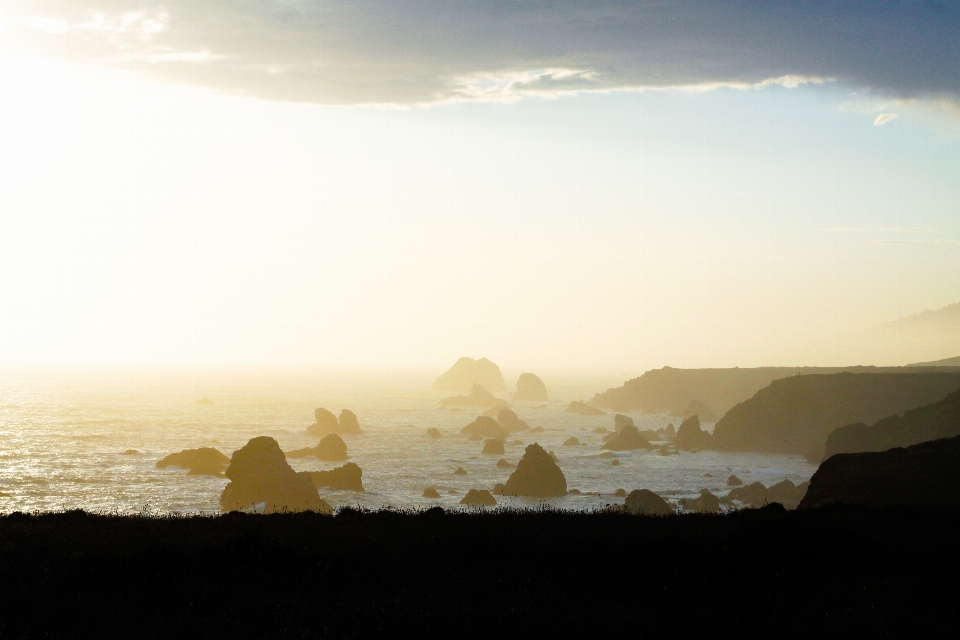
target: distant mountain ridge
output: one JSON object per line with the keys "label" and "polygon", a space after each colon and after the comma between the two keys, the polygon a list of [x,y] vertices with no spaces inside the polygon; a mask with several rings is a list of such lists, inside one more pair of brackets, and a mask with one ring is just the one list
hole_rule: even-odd
{"label": "distant mountain ridge", "polygon": [[949,358],[941,360],[911,364],[906,366],[913,367],[960,367],[960,356]]}

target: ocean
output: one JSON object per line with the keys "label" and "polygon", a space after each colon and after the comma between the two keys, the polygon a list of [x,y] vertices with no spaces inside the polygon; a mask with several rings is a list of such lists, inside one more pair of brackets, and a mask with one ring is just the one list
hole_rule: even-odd
{"label": "ocean", "polygon": [[[344,437],[350,459],[362,468],[365,492],[320,490],[321,496],[334,506],[421,508],[439,505],[455,509],[469,488],[491,489],[513,470],[496,468],[500,457],[516,464],[528,443],[535,442],[556,454],[569,488],[582,492],[548,500],[497,497],[500,504],[532,508],[544,503],[562,509],[592,510],[624,502],[615,490],[649,489],[672,501],[697,496],[703,487],[719,495],[727,493],[726,479],[733,473],[747,483],[759,481],[768,486],[787,478],[798,484],[809,479],[817,468],[800,456],[706,451],[665,456],[646,450],[612,453],[601,451],[602,435],[591,432],[598,427],[613,428],[613,415],[586,417],[563,412],[570,400],[586,399],[612,385],[603,381],[547,382],[552,397],[548,403],[511,403],[511,408],[532,427],[543,426],[544,433],[519,432],[508,438],[522,440],[524,446],[507,444],[505,455],[482,455],[482,443],[458,434],[480,411],[441,409],[437,401],[446,394],[430,391],[431,379],[420,374],[363,375],[300,373],[40,373],[3,370],[0,381],[0,513],[79,509],[113,513],[217,513],[226,478],[187,475],[187,470],[154,466],[164,456],[187,448],[215,447],[228,456],[251,438],[267,434],[285,450],[317,445],[318,438],[304,435],[305,428],[314,422],[313,409],[322,406],[338,414],[343,407],[356,412],[364,434]],[[675,416],[629,413],[641,430],[680,424]],[[288,461],[298,471],[331,469],[342,464],[307,458]],[[440,499],[422,498],[423,490],[432,485],[442,494]],[[437,441],[425,435],[431,426],[443,432]],[[562,446],[573,435],[581,441],[581,446]],[[196,404],[201,397],[214,401],[212,405]],[[453,475],[462,466],[468,475]]]}

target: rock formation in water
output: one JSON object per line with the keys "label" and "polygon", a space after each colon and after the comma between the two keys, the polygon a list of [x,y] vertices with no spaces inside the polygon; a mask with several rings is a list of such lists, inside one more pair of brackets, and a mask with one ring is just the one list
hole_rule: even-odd
{"label": "rock formation in water", "polygon": [[487,439],[484,444],[482,451],[483,454],[488,454],[503,455],[505,451],[503,442],[501,440],[493,439]]}
{"label": "rock formation in water", "polygon": [[626,498],[624,506],[628,512],[639,515],[672,515],[674,512],[670,504],[661,497],[651,491],[644,489],[632,491]]}
{"label": "rock formation in water", "polygon": [[742,480],[735,475],[730,475],[726,482],[727,486],[739,486],[743,485]]}
{"label": "rock formation in water", "polygon": [[527,446],[524,453],[515,470],[504,485],[504,495],[539,497],[548,497],[565,495],[567,491],[567,484],[563,473],[553,458],[537,442]]}
{"label": "rock formation in water", "polygon": [[902,416],[894,415],[883,419],[870,426],[860,423],[840,427],[831,432],[826,441],[824,460],[838,453],[852,453],[872,451],[882,451],[896,447],[904,447],[932,440],[954,437],[960,435],[960,390],[938,402],[907,411]]}
{"label": "rock formation in water", "polygon": [[433,439],[437,439],[441,438],[441,433],[437,428],[433,427],[427,430],[426,435]]}
{"label": "rock formation in water", "polygon": [[337,490],[349,490],[359,492],[363,492],[364,488],[362,484],[362,469],[354,463],[347,463],[330,471],[315,471],[309,472],[309,476],[313,484],[316,488],[329,488]]}
{"label": "rock formation in water", "polygon": [[330,433],[339,433],[339,423],[336,415],[324,408],[317,408],[315,411],[315,423],[306,428],[306,435],[317,436],[322,437]]}
{"label": "rock formation in water", "polygon": [[707,432],[701,429],[699,418],[695,415],[682,422],[676,434],[674,442],[678,448],[686,450],[697,450],[710,448],[711,442],[711,435]]}
{"label": "rock formation in water", "polygon": [[139,451],[135,449],[128,449],[124,451],[124,455],[139,455]]}
{"label": "rock formation in water", "polygon": [[544,428],[540,426],[539,426],[529,429],[530,433],[541,433],[546,432]]}
{"label": "rock formation in water", "polygon": [[458,360],[451,368],[437,379],[433,386],[433,390],[454,393],[464,393],[472,389],[476,384],[494,392],[506,392],[506,385],[498,366],[485,358],[475,359],[464,357]]}
{"label": "rock formation in water", "polygon": [[495,420],[488,416],[478,416],[474,421],[461,429],[460,433],[464,435],[475,436],[482,438],[492,438],[500,440],[505,440],[507,434],[501,425]]}
{"label": "rock formation in water", "polygon": [[506,406],[506,403],[502,400],[497,398],[483,387],[480,385],[474,385],[469,395],[462,395],[445,398],[439,401],[441,407],[462,406],[483,407],[481,408]]}
{"label": "rock formation in water", "polygon": [[299,474],[290,467],[280,447],[273,438],[262,436],[250,440],[245,446],[234,452],[225,475],[231,481],[221,494],[220,505],[222,511],[235,511],[248,509],[262,504],[266,513],[289,511],[317,511],[332,514],[331,506],[320,498],[308,474]]}
{"label": "rock formation in water", "polygon": [[648,449],[652,448],[649,442],[643,437],[635,426],[629,425],[625,425],[619,432],[614,434],[601,448],[613,451],[622,451],[640,449]]}
{"label": "rock formation in water", "polygon": [[686,511],[701,513],[719,513],[720,509],[720,500],[707,489],[701,489],[699,498],[693,499],[683,499],[679,500],[680,506]]}
{"label": "rock formation in water", "polygon": [[549,400],[547,390],[543,382],[539,377],[532,373],[522,373],[517,382],[517,391],[513,396],[513,401],[545,402]]}
{"label": "rock formation in water", "polygon": [[800,485],[794,485],[790,480],[784,480],[768,488],[758,481],[745,486],[739,486],[731,490],[726,497],[731,500],[736,500],[749,507],[760,507],[774,503],[782,504],[786,509],[795,509],[803,498],[810,483],[805,482]]}
{"label": "rock formation in water", "polygon": [[322,438],[318,445],[314,447],[294,450],[286,453],[287,458],[315,457],[321,460],[328,461],[339,461],[348,459],[347,448],[346,444],[340,436],[335,433],[331,433]]}
{"label": "rock formation in water", "polygon": [[954,491],[960,484],[960,436],[931,441],[904,448],[896,448],[881,452],[837,454],[824,461],[812,478],[805,496],[800,504],[800,508],[812,508],[837,503],[881,507],[901,506],[944,509],[960,509],[960,492]]}
{"label": "rock formation in water", "polygon": [[230,462],[228,457],[215,448],[209,447],[203,447],[194,449],[189,449],[168,455],[156,463],[156,468],[164,468],[172,466],[190,470],[187,475],[209,475],[222,477]]}
{"label": "rock formation in water", "polygon": [[339,421],[337,433],[342,435],[345,434],[361,434],[362,432],[357,416],[353,412],[348,409],[343,409],[339,416]]}
{"label": "rock formation in water", "polygon": [[441,497],[438,491],[433,487],[428,487],[423,491],[422,497],[429,498],[439,498]]}
{"label": "rock formation in water", "polygon": [[576,437],[573,437],[569,438],[564,442],[562,446],[578,446],[580,445],[580,441]]}
{"label": "rock formation in water", "polygon": [[626,426],[636,426],[632,418],[628,416],[621,414],[616,414],[614,417],[614,432],[618,432],[622,430]]}
{"label": "rock formation in water", "polygon": [[611,462],[611,466],[620,466],[621,464],[619,459],[615,459]]}
{"label": "rock formation in water", "polygon": [[476,506],[496,506],[497,502],[491,492],[486,490],[470,489],[460,502],[461,505]]}
{"label": "rock formation in water", "polygon": [[500,469],[513,468],[516,466],[505,459],[500,459],[497,463],[497,468]]}
{"label": "rock formation in water", "polygon": [[831,375],[803,375],[777,380],[747,401],[730,409],[716,425],[711,446],[716,449],[730,451],[736,450],[806,455],[810,460],[821,460],[828,435],[838,427],[859,422],[872,423],[885,417],[939,401],[960,387],[960,372],[923,373],[842,373]]}
{"label": "rock formation in water", "polygon": [[507,433],[511,433],[528,430],[530,425],[523,421],[513,411],[507,408],[501,408],[496,415],[496,421]]}
{"label": "rock formation in water", "polygon": [[216,404],[213,401],[208,398],[202,398],[198,400],[193,404],[200,405],[212,405]]}
{"label": "rock formation in water", "polygon": [[711,423],[716,422],[716,415],[709,407],[698,400],[692,400],[681,415],[682,419],[685,420],[693,416],[697,416],[700,421]]}
{"label": "rock formation in water", "polygon": [[600,416],[605,415],[605,412],[599,409],[581,401],[572,401],[565,410],[565,412],[579,415],[590,416]]}
{"label": "rock formation in water", "polygon": [[462,467],[458,467],[453,474],[458,475],[467,475],[467,473]]}

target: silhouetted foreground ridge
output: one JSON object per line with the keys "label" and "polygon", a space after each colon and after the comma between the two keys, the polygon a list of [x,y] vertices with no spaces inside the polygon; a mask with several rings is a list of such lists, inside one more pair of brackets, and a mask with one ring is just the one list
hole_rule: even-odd
{"label": "silhouetted foreground ridge", "polygon": [[[439,638],[490,637],[670,637],[923,637],[957,630],[960,513],[953,511],[890,511],[827,509],[786,512],[775,506],[726,516],[702,515],[655,517],[620,514],[532,513],[450,514],[434,508],[419,515],[343,511],[332,517],[313,513],[181,518],[103,517],[77,512],[36,516],[17,514],[0,518],[0,637],[215,637],[232,638],[393,637]],[[653,508],[637,497],[637,508]]]}

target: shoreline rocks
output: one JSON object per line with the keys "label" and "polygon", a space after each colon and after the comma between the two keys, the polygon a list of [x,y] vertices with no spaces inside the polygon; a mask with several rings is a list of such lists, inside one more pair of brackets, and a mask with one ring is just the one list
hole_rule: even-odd
{"label": "shoreline rocks", "polygon": [[359,492],[364,492],[364,488],[362,484],[362,469],[354,463],[349,463],[328,471],[317,471],[307,472],[314,487],[318,488],[328,488],[338,490],[349,490]]}
{"label": "shoreline rocks", "polygon": [[269,513],[288,511],[317,511],[323,513],[333,513],[330,505],[320,498],[308,475],[295,472],[289,465],[280,447],[273,438],[262,436],[250,440],[245,446],[234,452],[225,475],[231,480],[220,496],[221,511],[240,511],[263,505],[264,512]]}
{"label": "shoreline rocks", "polygon": [[641,449],[653,449],[652,445],[640,433],[638,428],[632,425],[624,425],[619,432],[617,432],[606,442],[602,445],[602,449],[614,451],[623,451]]}
{"label": "shoreline rocks", "polygon": [[478,489],[470,489],[459,504],[469,506],[497,506],[497,501],[490,491]]}
{"label": "shoreline rocks", "polygon": [[630,513],[640,515],[651,515],[655,516],[670,515],[674,514],[674,511],[670,504],[660,496],[651,491],[644,489],[632,491],[625,499],[624,507]]}
{"label": "shoreline rocks", "polygon": [[546,387],[541,379],[533,373],[522,373],[519,378],[516,385],[517,391],[513,396],[513,401],[542,402],[547,402],[549,399]]}
{"label": "shoreline rocks", "polygon": [[462,395],[444,398],[439,401],[439,405],[444,408],[459,406],[470,406],[486,408],[502,406],[506,407],[506,402],[496,397],[485,388],[478,384],[474,384],[469,395]]}
{"label": "shoreline rocks", "polygon": [[533,497],[552,497],[565,495],[567,491],[567,484],[563,473],[555,461],[539,444],[534,443],[526,447],[524,455],[518,463],[516,470],[511,474],[504,486],[504,495],[509,495]]}
{"label": "shoreline rocks", "polygon": [[498,366],[486,358],[481,358],[477,360],[467,357],[462,357],[447,371],[437,378],[432,387],[436,391],[459,393],[467,391],[475,385],[481,385],[485,388],[495,392],[506,392],[506,386],[501,372]]}
{"label": "shoreline rocks", "polygon": [[502,455],[505,453],[503,441],[491,438],[486,440],[481,453],[488,454]]}
{"label": "shoreline rocks", "polygon": [[301,458],[311,456],[326,461],[339,461],[348,459],[347,448],[346,444],[340,436],[334,433],[330,433],[322,439],[316,447],[299,449],[291,451],[285,454],[289,458]]}
{"label": "shoreline rocks", "polygon": [[701,429],[698,416],[694,415],[682,422],[676,433],[675,444],[679,449],[686,450],[698,450],[710,448],[711,442],[711,434]]}
{"label": "shoreline rocks", "polygon": [[[172,466],[189,470],[187,475],[208,475],[222,477],[230,463],[230,458],[215,448],[211,447],[202,447],[194,449],[188,449],[168,455],[156,463],[156,468],[164,468]],[[129,452],[134,450],[127,450],[126,455],[136,455]]]}
{"label": "shoreline rocks", "polygon": [[600,409],[581,401],[572,401],[565,410],[565,412],[585,416],[602,416],[607,414]]}

